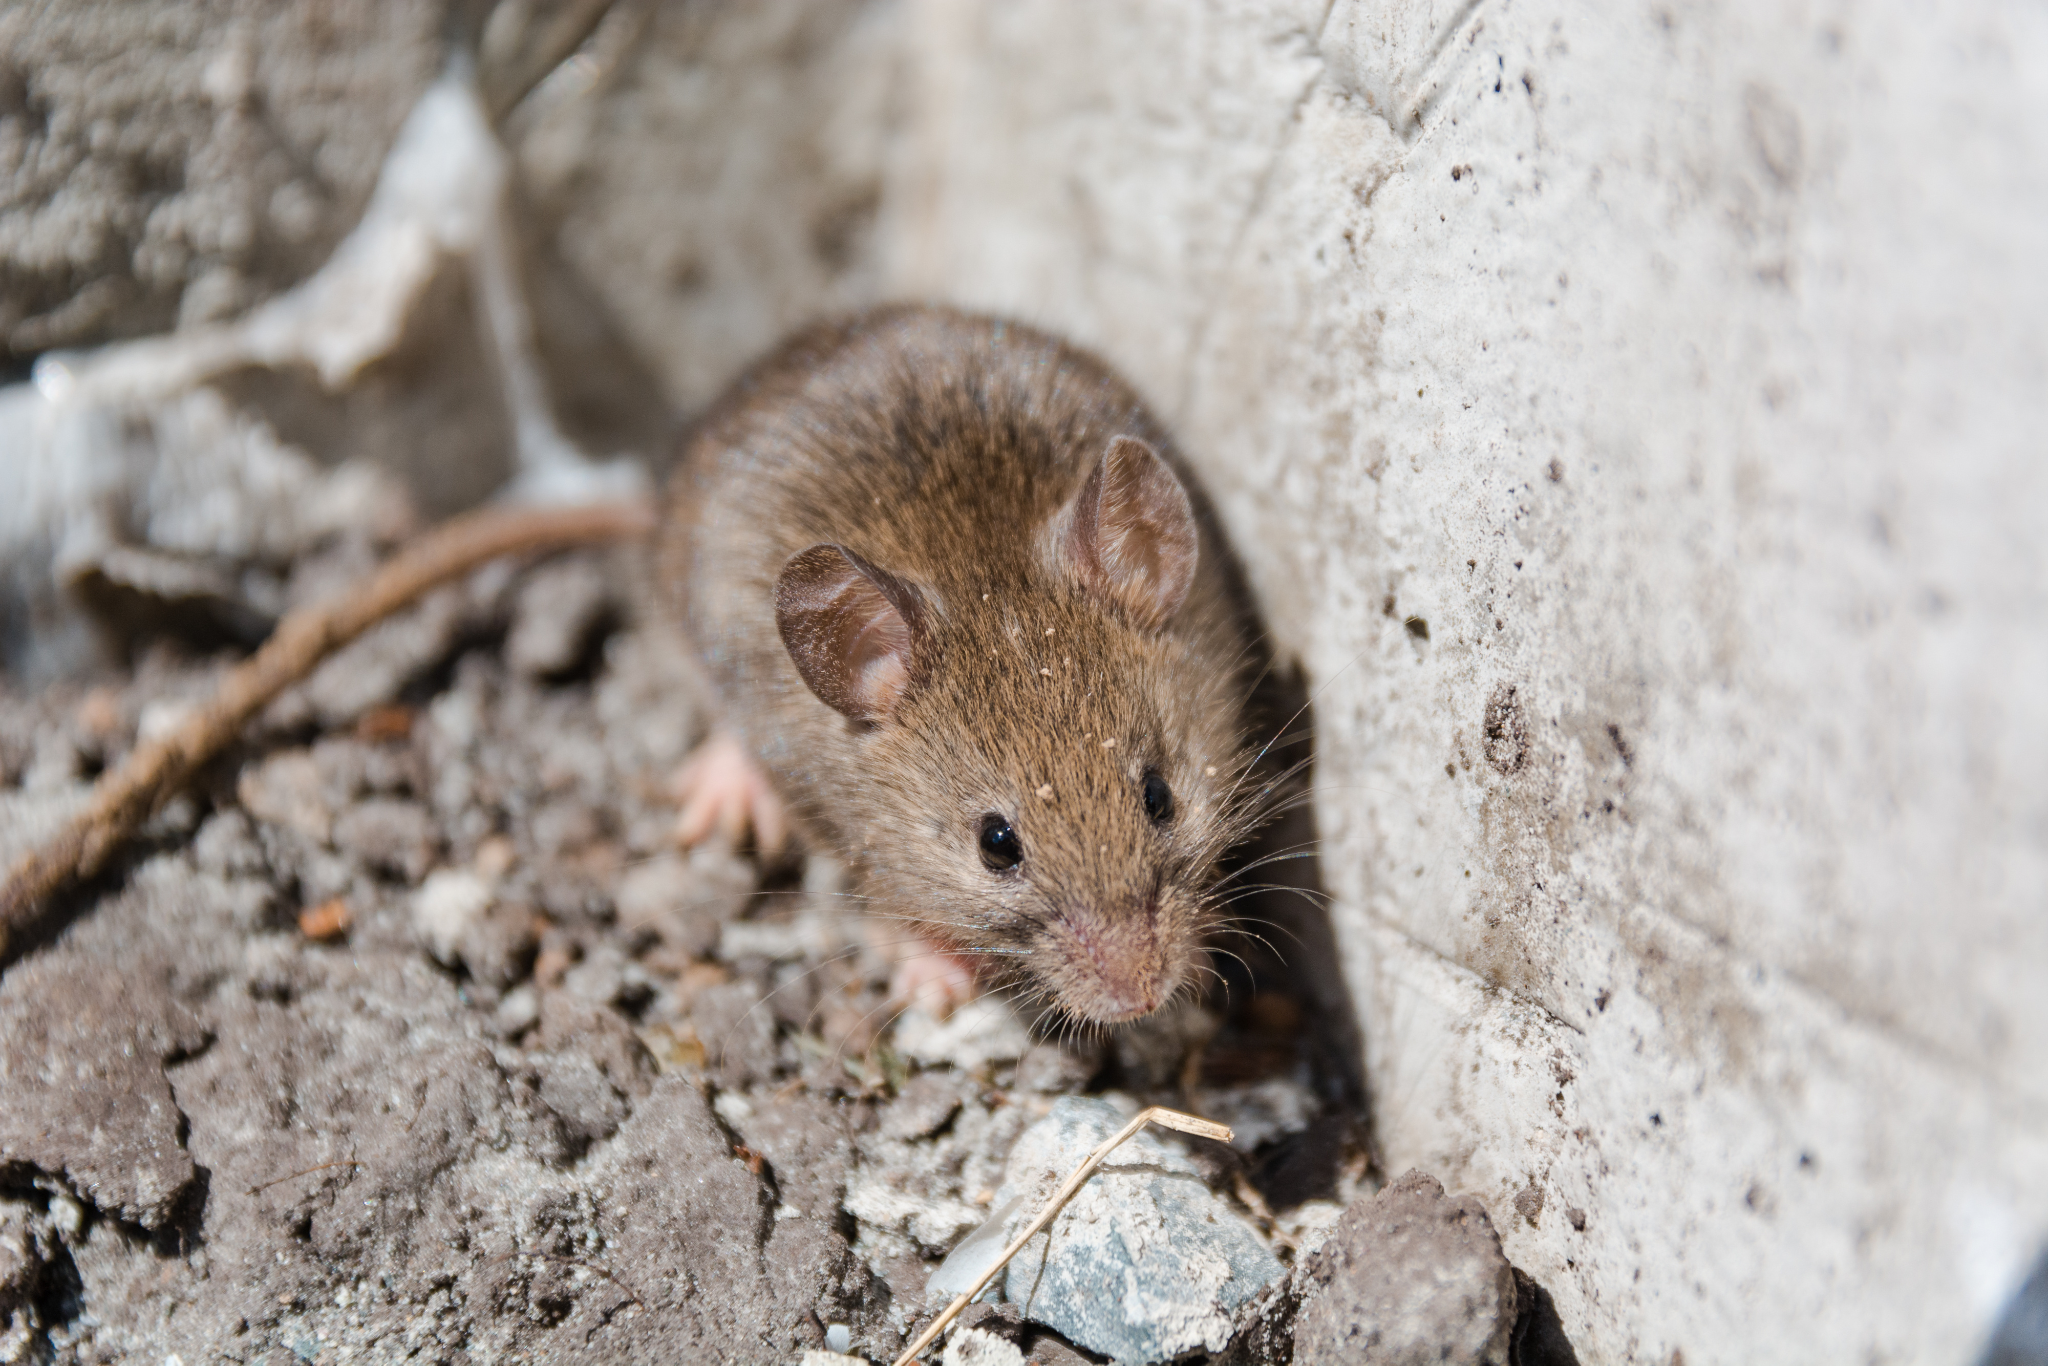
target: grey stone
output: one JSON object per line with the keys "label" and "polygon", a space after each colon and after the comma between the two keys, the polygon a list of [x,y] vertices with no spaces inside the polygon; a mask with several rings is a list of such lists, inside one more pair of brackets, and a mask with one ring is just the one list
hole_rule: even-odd
{"label": "grey stone", "polygon": [[645,1096],[657,1071],[654,1060],[627,1022],[614,1012],[565,991],[543,993],[540,1002],[536,1046],[543,1051],[589,1056],[612,1087],[627,1098]]}
{"label": "grey stone", "polygon": [[515,672],[540,679],[565,672],[575,666],[583,657],[602,621],[616,610],[602,566],[589,556],[572,556],[543,565],[528,576],[515,597],[511,628],[504,647],[506,662]]}
{"label": "grey stone", "polygon": [[509,902],[492,905],[485,914],[464,924],[458,940],[458,956],[478,984],[502,991],[524,978],[531,969],[539,938],[537,919],[531,908]]}
{"label": "grey stone", "polygon": [[1386,1366],[1506,1366],[1519,1303],[1515,1278],[1484,1208],[1473,1196],[1447,1196],[1436,1178],[1411,1170],[1371,1198],[1353,1203],[1330,1236],[1294,1274],[1302,1304],[1294,1332],[1294,1359],[1306,1362],[1342,1360]]}
{"label": "grey stone", "polygon": [[[1237,1308],[1284,1275],[1284,1268],[1239,1215],[1206,1187],[1185,1154],[1145,1131],[1122,1145],[1069,1202],[1048,1231],[1035,1237],[1010,1264],[1003,1277],[1004,1297],[1018,1304],[1026,1317],[1056,1330],[1074,1343],[1126,1363],[1166,1362],[1191,1351],[1219,1351],[1227,1344]],[[1127,1116],[1103,1100],[1062,1096],[1045,1118],[1024,1133],[1012,1150],[996,1206],[1022,1196],[1006,1234],[1013,1237],[1087,1153],[1123,1126]]]}
{"label": "grey stone", "polygon": [[886,1137],[905,1139],[924,1138],[936,1132],[952,1119],[962,1106],[966,1084],[956,1073],[948,1072],[921,1072],[903,1086],[881,1122],[880,1131]]}
{"label": "grey stone", "polygon": [[1041,1041],[1020,1059],[1011,1083],[1016,1091],[1053,1095],[1081,1092],[1102,1068],[1105,1050],[1103,1041],[1092,1037]]}
{"label": "grey stone", "polygon": [[948,1064],[964,1072],[978,1072],[994,1063],[1014,1061],[1034,1050],[1030,1033],[1005,1002],[993,996],[981,996],[962,1005],[943,1021],[915,1006],[900,1014],[894,1028],[894,1044],[903,1054],[929,1065]]}
{"label": "grey stone", "polygon": [[626,871],[614,898],[621,927],[653,933],[671,948],[698,959],[710,953],[719,941],[719,922],[743,905],[743,897],[754,890],[754,872],[735,858],[711,860],[664,852]]}
{"label": "grey stone", "polygon": [[335,819],[331,838],[339,849],[375,870],[401,878],[408,884],[417,884],[432,867],[439,848],[439,835],[428,809],[416,802],[389,798],[374,798],[351,805]]}
{"label": "grey stone", "polygon": [[410,898],[411,920],[418,938],[439,961],[452,966],[460,960],[460,949],[473,926],[479,924],[492,903],[492,885],[472,870],[443,868],[431,874]]}
{"label": "grey stone", "polygon": [[768,1161],[782,1206],[814,1218],[835,1216],[843,1200],[855,1152],[842,1107],[809,1094],[799,1093],[755,1106],[750,1114],[735,1125],[745,1143]]}
{"label": "grey stone", "polygon": [[317,842],[326,843],[332,831],[333,813],[325,797],[321,775],[310,753],[300,748],[273,754],[259,764],[244,770],[237,783],[237,796],[243,808],[257,820],[296,831]]}
{"label": "grey stone", "polygon": [[620,1000],[627,990],[626,969],[629,961],[618,948],[608,943],[592,949],[583,960],[564,974],[561,987],[568,993],[597,1005],[610,1005]]}
{"label": "grey stone", "polygon": [[534,1060],[540,1098],[560,1120],[574,1155],[585,1151],[591,1144],[610,1138],[631,1111],[628,1100],[609,1082],[594,1060],[580,1052],[538,1055]]}
{"label": "grey stone", "polygon": [[229,808],[215,813],[200,828],[192,843],[194,863],[202,870],[220,876],[243,876],[263,872],[266,867],[264,852],[244,811]]}
{"label": "grey stone", "polygon": [[180,1135],[182,1117],[164,1073],[165,1061],[199,1049],[209,1037],[202,1023],[167,993],[160,972],[128,972],[67,957],[36,958],[13,968],[0,983],[0,1167],[20,1163],[67,1185],[98,1209],[152,1231],[165,1225],[197,1171]]}
{"label": "grey stone", "polygon": [[750,985],[738,981],[705,988],[691,1004],[691,1022],[705,1050],[708,1064],[725,1088],[740,1089],[773,1075],[777,1067],[776,1030],[773,1012]]}
{"label": "grey stone", "polygon": [[286,695],[287,702],[296,696],[326,725],[346,725],[371,707],[393,701],[406,684],[441,662],[478,619],[489,619],[494,603],[473,600],[463,584],[431,591],[410,609],[383,620],[325,662],[301,685]]}

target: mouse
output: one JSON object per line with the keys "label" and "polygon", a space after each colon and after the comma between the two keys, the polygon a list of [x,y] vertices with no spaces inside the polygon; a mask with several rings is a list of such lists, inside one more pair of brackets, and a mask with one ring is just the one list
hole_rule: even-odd
{"label": "mouse", "polygon": [[658,533],[657,576],[716,694],[716,726],[678,774],[679,840],[688,845],[720,833],[772,853],[792,834],[846,864],[865,913],[905,943],[892,994],[944,1010],[978,994],[1004,989],[1019,1006],[1102,1027],[1138,1019],[1197,989],[1223,913],[1218,864],[1261,820],[1247,707],[1266,660],[1245,580],[1186,461],[1132,386],[1091,353],[1026,324],[934,306],[898,305],[811,325],[747,370],[686,434]]}

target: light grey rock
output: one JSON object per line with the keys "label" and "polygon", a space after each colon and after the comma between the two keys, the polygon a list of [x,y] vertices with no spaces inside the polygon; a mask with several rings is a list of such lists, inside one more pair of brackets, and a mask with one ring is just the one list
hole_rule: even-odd
{"label": "light grey rock", "polygon": [[505,644],[506,663],[516,671],[536,679],[557,675],[577,665],[597,629],[614,607],[602,567],[588,556],[574,556],[541,566],[530,574],[520,588],[514,603],[512,625]]}
{"label": "light grey rock", "polygon": [[413,801],[374,797],[357,803],[337,815],[332,828],[332,841],[341,850],[374,869],[402,878],[409,885],[417,885],[432,867],[439,849],[439,834],[426,808]]}
{"label": "light grey rock", "polygon": [[273,754],[260,764],[244,771],[238,780],[237,795],[242,807],[259,821],[292,829],[312,840],[325,844],[332,831],[333,813],[325,799],[318,770],[307,750],[295,749]]}
{"label": "light grey rock", "polygon": [[907,1010],[896,1021],[894,1038],[898,1050],[916,1061],[930,1065],[948,1064],[970,1074],[995,1063],[1018,1060],[1032,1050],[1033,1042],[1027,1029],[1005,1003],[992,996],[984,996],[963,1005],[942,1021],[917,1006]]}
{"label": "light grey rock", "polygon": [[738,859],[724,860],[725,867],[712,868],[673,852],[664,852],[627,869],[614,896],[619,923],[634,931],[651,931],[669,945],[693,957],[705,957],[719,942],[721,920],[726,913],[736,913],[753,884],[752,874]]}
{"label": "light grey rock", "polygon": [[[1185,1154],[1143,1131],[1119,1148],[1071,1200],[1049,1230],[1028,1243],[1004,1272],[1004,1297],[1018,1304],[1026,1317],[1055,1329],[1073,1342],[1126,1364],[1167,1361],[1194,1350],[1219,1351],[1227,1344],[1236,1309],[1285,1272],[1241,1217],[1208,1189]],[[1104,1100],[1064,1096],[1013,1147],[996,1206],[1021,1196],[1007,1235],[1013,1237],[1082,1158],[1125,1124],[1126,1116]]]}
{"label": "light grey rock", "polygon": [[459,960],[459,952],[466,930],[489,909],[493,893],[490,883],[469,869],[444,868],[431,874],[411,897],[412,921],[418,936],[440,962],[451,965]]}
{"label": "light grey rock", "polygon": [[605,944],[593,949],[583,960],[565,974],[562,987],[573,995],[597,1005],[609,1005],[625,995],[627,958],[616,946]]}
{"label": "light grey rock", "polygon": [[979,1208],[962,1201],[918,1190],[905,1189],[878,1172],[863,1170],[851,1180],[843,1202],[845,1209],[865,1225],[908,1235],[923,1249],[938,1249],[954,1244],[965,1235],[973,1238],[976,1225],[982,1222]]}
{"label": "light grey rock", "polygon": [[881,1119],[880,1130],[884,1136],[899,1139],[924,1138],[938,1131],[960,1110],[964,1099],[964,1085],[956,1075],[943,1072],[927,1072],[913,1077],[901,1088],[895,1102]]}
{"label": "light grey rock", "polygon": [[983,1329],[968,1327],[953,1333],[947,1341],[942,1356],[942,1366],[1025,1366],[1025,1356],[1015,1345],[1005,1339]]}

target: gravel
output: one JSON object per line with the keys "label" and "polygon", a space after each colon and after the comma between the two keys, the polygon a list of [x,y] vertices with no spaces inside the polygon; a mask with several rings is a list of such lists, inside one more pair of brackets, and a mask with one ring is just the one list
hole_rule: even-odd
{"label": "gravel", "polygon": [[[887,1360],[926,1319],[926,1283],[940,1258],[1004,1202],[1005,1162],[1023,1133],[1091,1086],[1172,1104],[1195,1048],[1223,1057],[1256,1027],[1212,1008],[1160,1022],[1119,1044],[1040,1041],[996,1003],[889,1023],[887,968],[834,911],[843,874],[833,866],[758,868],[721,848],[675,851],[664,783],[705,719],[670,636],[633,610],[646,598],[631,555],[589,552],[480,576],[421,604],[280,701],[99,884],[80,893],[70,926],[0,976],[0,1361],[666,1359],[792,1362],[835,1341],[859,1359]],[[125,755],[145,723],[201,699],[228,659],[159,637],[124,671],[23,690],[0,678],[0,855],[10,859],[80,801],[90,775]],[[1269,1229],[1230,1204],[1237,1168],[1153,1142],[1184,1205],[1229,1220],[1235,1256],[1280,1270]],[[1219,1076],[1202,1083],[1210,1108],[1238,1096],[1269,1149],[1330,1112],[1299,1080],[1303,1043],[1279,1092]],[[1041,1295],[1029,1318],[988,1325],[1003,1340],[959,1347],[962,1360],[1074,1360],[1069,1321]],[[508,660],[511,639],[547,640],[542,610],[572,614],[583,643]],[[1364,1162],[1352,1144],[1347,1188],[1362,1189]]]}
{"label": "gravel", "polygon": [[[1188,1107],[1237,1129],[1234,1146],[1145,1133],[1118,1154],[997,1284],[1010,1303],[975,1305],[944,1346],[946,1361],[1057,1364],[1201,1359],[1257,1366],[1342,1355],[1377,1361],[1556,1362],[1572,1358],[1543,1290],[1509,1269],[1480,1206],[1411,1176],[1375,1197],[1349,1080],[1333,1071],[1313,996],[1273,966],[1224,965],[1235,986],[1102,1037],[1042,1037],[993,998],[938,1018],[887,1001],[889,968],[844,909],[845,870],[823,857],[760,866],[721,845],[677,851],[667,782],[709,717],[680,640],[645,608],[656,599],[637,553],[622,548],[486,568],[376,628],[277,700],[74,901],[64,930],[15,949],[0,981],[0,1363],[74,1361],[889,1360],[957,1289],[933,1273],[965,1241],[992,1256],[1078,1158],[1146,1103]],[[81,805],[93,777],[200,705],[236,656],[178,614],[128,611],[106,620],[128,662],[83,673],[0,674],[0,859],[10,861]],[[365,523],[302,536],[274,561],[283,604],[325,594],[363,569],[383,533]]]}

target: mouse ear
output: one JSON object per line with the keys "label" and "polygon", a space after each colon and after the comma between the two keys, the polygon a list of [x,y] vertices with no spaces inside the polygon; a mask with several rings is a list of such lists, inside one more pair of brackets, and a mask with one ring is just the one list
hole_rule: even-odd
{"label": "mouse ear", "polygon": [[803,680],[820,699],[848,717],[878,723],[890,715],[912,681],[913,646],[918,633],[920,602],[913,589],[843,546],[820,543],[789,559],[775,588],[777,624],[786,647]]}
{"label": "mouse ear", "polygon": [[1149,444],[1131,436],[1113,438],[1055,531],[1057,553],[1065,568],[1089,591],[1120,606],[1141,629],[1157,630],[1180,608],[1192,584],[1198,557],[1198,535],[1190,499],[1178,476]]}

